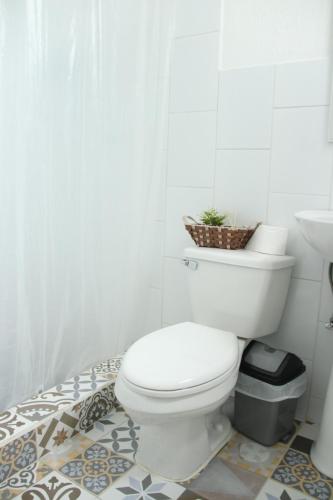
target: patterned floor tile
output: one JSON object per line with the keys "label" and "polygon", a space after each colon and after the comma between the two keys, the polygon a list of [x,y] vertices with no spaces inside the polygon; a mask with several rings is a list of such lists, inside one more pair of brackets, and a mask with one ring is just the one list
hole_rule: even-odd
{"label": "patterned floor tile", "polygon": [[37,459],[36,431],[32,431],[26,434],[25,434],[18,438],[11,441],[0,449],[0,483],[5,481],[20,470],[34,463]]}
{"label": "patterned floor tile", "polygon": [[107,383],[106,379],[98,373],[95,369],[93,369],[84,372],[68,380],[62,384],[57,385],[56,388],[58,391],[70,397],[74,400],[78,400],[84,398],[88,394],[93,392]]}
{"label": "patterned floor tile", "polygon": [[78,427],[79,431],[87,432],[93,428],[94,423],[110,413],[113,409],[117,408],[119,404],[115,397],[113,384],[109,384],[101,389],[97,392],[89,397],[81,403]]}
{"label": "patterned floor tile", "polygon": [[333,496],[333,481],[319,472],[313,465],[308,455],[299,451],[290,448],[285,454],[279,465],[275,469],[272,475],[272,479],[276,480],[284,485],[293,487],[301,491],[305,494],[321,500],[330,500]]}
{"label": "patterned floor tile", "polygon": [[301,492],[294,489],[289,488],[284,485],[280,484],[273,480],[267,480],[259,494],[256,498],[256,500],[310,500],[310,497]]}
{"label": "patterned floor tile", "polygon": [[0,484],[0,500],[10,500],[24,492],[28,488],[35,484],[52,471],[52,470],[49,466],[42,462],[36,462],[23,469],[22,469],[16,474],[7,479],[6,481]]}
{"label": "patterned floor tile", "polygon": [[229,463],[219,457],[215,457],[208,465],[197,477],[187,482],[181,484],[198,496],[212,500],[253,500],[262,487],[266,480],[265,477],[243,469],[233,464]]}
{"label": "patterned floor tile", "polygon": [[118,356],[105,361],[100,363],[92,368],[93,371],[97,374],[99,374],[105,378],[109,379],[110,380],[115,381],[116,378],[118,373],[121,366],[122,358],[124,356]]}
{"label": "patterned floor tile", "polygon": [[19,433],[24,432],[24,427],[28,427],[32,425],[28,420],[21,416],[16,413],[16,409],[11,409],[1,412],[0,413],[0,446],[4,445],[8,439],[12,438],[15,434],[19,432]]}
{"label": "patterned floor tile", "polygon": [[96,441],[101,438],[105,436],[111,430],[127,421],[128,418],[126,414],[121,408],[117,408],[112,410],[109,414],[105,416],[93,424],[93,428],[85,434],[88,438]]}
{"label": "patterned floor tile", "polygon": [[78,433],[79,425],[79,418],[81,407],[80,403],[68,408],[68,411],[61,411],[42,423],[37,429],[37,434],[38,456],[40,457],[44,456],[51,451],[58,448],[63,445],[66,440],[72,438]]}
{"label": "patterned floor tile", "polygon": [[96,443],[88,448],[74,459],[66,463],[59,469],[62,474],[74,481],[92,493],[99,496],[106,490],[120,477],[132,467],[133,463],[128,459],[114,454],[108,449]]}
{"label": "patterned floor tile", "polygon": [[96,497],[83,490],[75,484],[57,472],[53,471],[33,486],[27,489],[23,494],[18,497],[24,500],[74,500],[78,498],[81,500],[96,500]]}
{"label": "patterned floor tile", "polygon": [[122,455],[127,456],[133,460],[138,448],[140,428],[130,417],[126,416],[126,420],[120,425],[114,425],[112,429],[104,436],[97,441],[101,444],[111,449],[116,453]]}
{"label": "patterned floor tile", "polygon": [[222,450],[219,454],[219,456],[228,462],[236,465],[246,470],[254,472],[268,478],[279,463],[283,456],[286,450],[286,446],[284,444],[278,443],[272,447],[265,447],[254,442],[239,433],[236,433],[226,446]]}
{"label": "patterned floor tile", "polygon": [[74,459],[79,455],[83,453],[87,449],[96,443],[85,436],[81,434],[77,434],[74,438],[70,439],[56,449],[54,449],[47,455],[43,458],[43,462],[49,466],[53,469],[57,469],[61,468],[64,464]]}
{"label": "patterned floor tile", "polygon": [[63,407],[69,405],[74,401],[72,397],[68,396],[54,388],[34,396],[30,399],[16,406],[17,414],[32,422],[40,421],[59,411]]}
{"label": "patterned floor tile", "polygon": [[185,491],[184,487],[176,483],[170,482],[156,475],[143,470],[139,466],[135,466],[115,482],[110,489],[98,496],[102,499],[145,500],[175,500],[180,498]]}
{"label": "patterned floor tile", "polygon": [[[321,474],[312,464],[309,455],[313,437],[305,432],[305,424],[301,425],[274,447],[264,447],[237,433],[224,448],[197,477],[188,482],[179,484],[168,481],[137,466],[133,462],[138,445],[140,428],[128,417],[115,398],[114,382],[122,360],[120,356],[98,365],[76,377],[17,406],[17,412],[10,410],[0,413],[0,500],[10,500],[16,497],[25,500],[53,500],[96,499],[96,494],[101,500],[119,498],[131,500],[254,500],[308,500],[313,497],[322,500],[333,499],[333,480]],[[38,426],[37,431],[29,431],[34,424]],[[37,460],[43,455],[42,461]],[[15,438],[16,431],[19,437]]]}

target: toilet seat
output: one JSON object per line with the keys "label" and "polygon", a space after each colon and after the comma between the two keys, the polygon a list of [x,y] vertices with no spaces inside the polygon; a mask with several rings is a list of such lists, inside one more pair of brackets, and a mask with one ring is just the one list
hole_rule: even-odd
{"label": "toilet seat", "polygon": [[186,322],[159,330],[140,339],[126,353],[121,370],[121,375],[127,385],[135,392],[152,397],[163,397],[176,398],[199,392],[205,391],[221,383],[230,377],[234,376],[234,372],[238,370],[239,358],[239,343],[237,338],[234,334],[194,323]]}
{"label": "toilet seat", "polygon": [[238,377],[238,371],[239,365],[237,362],[235,366],[230,370],[222,375],[212,380],[202,384],[183,389],[167,391],[168,390],[154,390],[141,387],[136,385],[132,383],[121,374],[120,373],[120,377],[129,389],[133,392],[147,397],[154,398],[169,398],[174,400],[178,398],[182,398],[186,396],[190,396],[195,395],[202,392],[206,392],[215,387],[218,386],[222,388],[225,383],[229,387],[229,379],[233,379]]}

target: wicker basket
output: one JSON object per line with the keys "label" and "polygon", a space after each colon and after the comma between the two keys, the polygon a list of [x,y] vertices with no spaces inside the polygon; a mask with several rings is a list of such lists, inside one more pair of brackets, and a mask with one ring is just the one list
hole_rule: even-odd
{"label": "wicker basket", "polygon": [[197,246],[215,248],[236,250],[244,248],[256,230],[260,223],[259,223],[253,228],[243,228],[228,226],[210,226],[202,224],[198,224],[192,217],[186,216],[183,219],[186,229],[196,244]]}

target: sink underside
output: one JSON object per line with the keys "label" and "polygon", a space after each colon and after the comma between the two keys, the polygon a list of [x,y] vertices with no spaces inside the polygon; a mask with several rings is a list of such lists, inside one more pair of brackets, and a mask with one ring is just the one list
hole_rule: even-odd
{"label": "sink underside", "polygon": [[296,213],[295,217],[298,222],[303,235],[307,242],[326,259],[333,263],[333,211],[325,210],[315,210],[313,211],[304,211]]}

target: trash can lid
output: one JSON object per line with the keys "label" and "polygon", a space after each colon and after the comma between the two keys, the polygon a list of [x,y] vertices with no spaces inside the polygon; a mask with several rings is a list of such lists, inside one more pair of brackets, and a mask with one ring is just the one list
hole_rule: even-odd
{"label": "trash can lid", "polygon": [[240,367],[240,372],[252,377],[253,378],[277,386],[286,384],[305,372],[305,366],[300,358],[294,354],[281,350],[275,349],[261,342],[253,341],[245,349]]}

